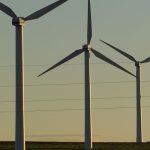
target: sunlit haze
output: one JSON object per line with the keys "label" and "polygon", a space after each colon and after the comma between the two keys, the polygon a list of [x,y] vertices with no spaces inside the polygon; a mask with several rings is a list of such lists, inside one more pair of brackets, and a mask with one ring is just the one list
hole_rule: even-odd
{"label": "sunlit haze", "polygon": [[[86,43],[87,35],[87,0],[69,0],[54,10],[39,19],[31,21],[25,23],[24,30],[25,87],[25,110],[26,140],[31,141],[84,141],[84,53],[68,62],[40,77],[38,75],[72,52],[81,48]],[[109,47],[103,44],[100,40],[106,41],[130,54],[140,61],[150,56],[150,21],[149,17],[150,13],[150,0],[91,0],[92,19],[93,35],[91,43],[92,47],[103,54],[135,74],[135,64],[124,57]],[[117,141],[136,141],[136,81],[134,77],[98,59],[91,52],[92,108],[92,119],[93,141]],[[11,140],[15,140],[15,28],[12,24],[12,19],[1,11],[0,12],[0,104],[0,141]],[[141,65],[141,90],[142,112],[142,121],[143,141],[150,141],[150,121],[149,117],[150,109],[150,63],[146,63]],[[0,1],[11,8],[19,16],[25,17],[43,7],[56,1],[57,0],[27,0],[23,1],[17,0],[0,0]]]}

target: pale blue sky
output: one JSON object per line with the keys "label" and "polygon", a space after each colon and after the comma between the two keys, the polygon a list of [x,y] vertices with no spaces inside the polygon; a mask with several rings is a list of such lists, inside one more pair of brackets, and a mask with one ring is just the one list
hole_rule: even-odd
{"label": "pale blue sky", "polygon": [[[77,58],[39,78],[35,77],[40,73],[73,51],[79,49],[86,43],[87,9],[87,0],[71,0],[39,19],[31,21],[26,23],[24,30],[25,64],[25,101],[25,111],[34,111],[26,113],[26,140],[63,141],[83,141],[84,129],[84,68],[83,64],[84,60],[83,54]],[[149,18],[150,12],[149,8],[150,4],[150,0],[91,0],[92,15],[93,23],[93,32],[92,47],[114,60],[134,73],[135,73],[135,65],[98,41],[102,39],[124,50],[140,60],[144,59],[150,55],[150,48],[149,44],[150,34],[150,22]],[[92,65],[92,87],[93,127],[93,137],[95,141],[135,141],[136,130],[135,113],[135,108],[117,109],[120,107],[135,107],[135,79],[127,74],[99,60],[92,55],[91,59]],[[15,103],[10,101],[15,101],[15,29],[11,24],[11,18],[0,11],[0,77],[0,118],[1,122],[0,129],[0,140],[14,140],[15,126]],[[149,128],[150,124],[149,118],[150,107],[145,108],[145,106],[150,106],[150,96],[149,92],[150,86],[150,64],[144,64],[142,67],[142,83],[142,107],[144,107],[142,112],[143,118],[143,137],[144,141],[150,141],[150,135]],[[56,1],[57,0],[47,0],[43,1],[39,0],[28,0],[24,1],[16,0],[0,0],[3,3],[10,7],[16,12],[18,16],[26,16],[43,7]],[[113,109],[94,109],[96,108],[115,108]],[[47,111],[38,111],[40,110],[49,110]]]}

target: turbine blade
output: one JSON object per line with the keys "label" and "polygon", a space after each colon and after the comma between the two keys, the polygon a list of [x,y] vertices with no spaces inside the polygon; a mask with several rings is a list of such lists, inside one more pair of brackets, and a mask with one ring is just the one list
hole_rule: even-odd
{"label": "turbine blade", "polygon": [[33,13],[25,18],[25,21],[30,20],[37,19],[42,16],[54,9],[65,2],[69,0],[59,0],[55,2],[37,11]]}
{"label": "turbine blade", "polygon": [[137,62],[135,58],[134,57],[119,49],[109,44],[102,40],[99,40],[104,43],[118,52],[126,57],[132,61],[136,63]]}
{"label": "turbine blade", "polygon": [[51,67],[39,75],[38,77],[42,75],[55,68],[70,60],[75,57],[79,55],[83,52],[85,51],[82,49],[79,50],[77,50],[66,57]]}
{"label": "turbine blade", "polygon": [[87,33],[87,44],[89,45],[91,41],[92,37],[92,24],[91,11],[91,5],[90,0],[88,0],[88,20]]}
{"label": "turbine blade", "polygon": [[12,10],[12,9],[0,2],[0,10],[2,11],[8,15],[13,18],[16,18],[17,16]]}
{"label": "turbine blade", "polygon": [[150,57],[147,58],[140,62],[141,63],[145,63],[150,62]]}
{"label": "turbine blade", "polygon": [[91,51],[93,52],[95,56],[108,63],[112,65],[125,72],[135,77],[136,76],[124,68],[122,67],[118,64],[110,59],[99,52],[93,49]]}

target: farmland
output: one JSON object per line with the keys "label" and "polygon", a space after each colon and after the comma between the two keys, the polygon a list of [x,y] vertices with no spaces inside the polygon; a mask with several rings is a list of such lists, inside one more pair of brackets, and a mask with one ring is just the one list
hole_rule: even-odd
{"label": "farmland", "polygon": [[[84,144],[85,143],[71,142],[28,142],[26,143],[27,147],[26,150],[83,150]],[[107,142],[105,143],[94,143],[93,150],[150,150],[150,143],[144,143],[140,144],[132,143],[113,143]],[[0,142],[0,150],[15,150],[15,143],[13,142]]]}

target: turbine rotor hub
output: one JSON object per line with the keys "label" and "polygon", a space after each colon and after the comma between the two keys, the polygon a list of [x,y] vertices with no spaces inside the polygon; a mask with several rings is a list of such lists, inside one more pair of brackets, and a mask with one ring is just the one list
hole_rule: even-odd
{"label": "turbine rotor hub", "polygon": [[137,61],[135,64],[136,67],[140,67],[140,62]]}
{"label": "turbine rotor hub", "polygon": [[24,18],[22,17],[16,17],[18,18],[13,18],[12,21],[12,25],[17,26],[24,26],[25,22]]}
{"label": "turbine rotor hub", "polygon": [[82,48],[87,51],[91,51],[91,47],[92,49],[91,45],[89,45],[85,44],[85,46],[84,44]]}

